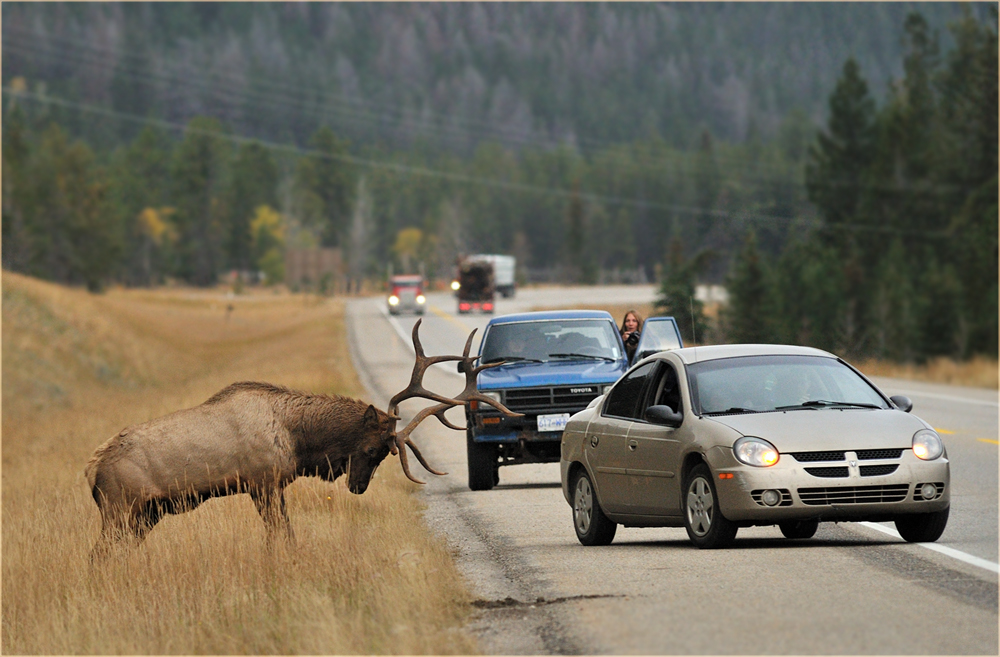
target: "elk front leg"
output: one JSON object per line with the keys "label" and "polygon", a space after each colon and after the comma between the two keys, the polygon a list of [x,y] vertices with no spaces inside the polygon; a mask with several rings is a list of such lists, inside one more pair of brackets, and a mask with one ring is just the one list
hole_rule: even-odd
{"label": "elk front leg", "polygon": [[272,540],[273,535],[281,530],[290,541],[294,541],[294,536],[287,513],[283,492],[283,488],[269,488],[267,489],[258,489],[251,492],[251,496],[268,530],[268,541]]}

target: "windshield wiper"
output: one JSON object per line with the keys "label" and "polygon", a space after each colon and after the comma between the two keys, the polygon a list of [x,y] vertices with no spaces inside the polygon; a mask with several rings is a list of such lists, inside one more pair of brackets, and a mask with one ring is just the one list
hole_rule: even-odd
{"label": "windshield wiper", "polygon": [[776,407],[776,410],[784,410],[802,408],[846,407],[879,409],[884,408],[874,404],[859,402],[833,401],[825,400],[810,400],[799,404]]}
{"label": "windshield wiper", "polygon": [[615,359],[608,357],[588,354],[574,353],[553,353],[547,355],[551,358],[559,357],[570,358],[579,358],[595,360],[603,360],[609,362],[615,362]]}
{"label": "windshield wiper", "polygon": [[488,364],[498,362],[528,362],[541,363],[542,361],[537,359],[514,356],[506,356],[504,357],[495,357],[485,361],[484,364]]}
{"label": "windshield wiper", "polygon": [[754,413],[763,412],[756,410],[747,408],[739,407],[732,407],[728,409],[723,411],[704,412],[703,415],[707,416],[744,413]]}

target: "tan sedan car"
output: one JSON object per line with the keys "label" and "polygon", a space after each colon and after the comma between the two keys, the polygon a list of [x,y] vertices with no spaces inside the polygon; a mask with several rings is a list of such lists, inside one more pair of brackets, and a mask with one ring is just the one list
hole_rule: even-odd
{"label": "tan sedan car", "polygon": [[830,353],[811,348],[770,345],[720,345],[659,352],[637,363],[604,395],[570,418],[561,442],[561,472],[563,492],[572,509],[576,535],[585,546],[610,544],[618,526],[684,526],[693,544],[706,549],[731,545],[739,527],[776,524],[787,538],[812,538],[820,521],[894,521],[901,536],[911,542],[937,541],[947,525],[950,500],[950,468],[943,442],[933,428],[909,412],[912,405],[905,396],[889,398],[854,368]]}

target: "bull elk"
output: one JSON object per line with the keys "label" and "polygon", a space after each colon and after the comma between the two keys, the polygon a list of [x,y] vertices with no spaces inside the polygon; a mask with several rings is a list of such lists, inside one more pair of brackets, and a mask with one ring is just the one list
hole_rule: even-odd
{"label": "bull elk", "polygon": [[[399,456],[403,473],[413,482],[424,483],[411,474],[406,452],[407,446],[426,470],[437,475],[447,474],[431,468],[409,436],[419,423],[433,415],[451,429],[464,430],[445,419],[445,410],[474,401],[492,405],[508,416],[518,416],[496,401],[476,391],[476,377],[481,370],[501,363],[474,366],[469,353],[475,330],[470,333],[462,356],[425,356],[418,334],[419,319],[411,331],[416,358],[409,385],[390,399],[386,413],[363,401],[346,397],[308,394],[265,383],[239,382],[226,387],[200,405],[126,428],[97,448],[84,470],[102,518],[102,530],[93,554],[100,557],[122,539],[138,544],[165,513],[182,513],[215,496],[249,493],[271,532],[282,528],[292,536],[283,496],[284,487],[300,476],[318,476],[332,482],[346,472],[349,491],[364,494],[376,469],[389,453]],[[428,367],[443,361],[463,361],[467,386],[452,399],[426,390],[421,382]],[[396,431],[401,401],[420,397],[437,403],[418,412],[402,430]]]}

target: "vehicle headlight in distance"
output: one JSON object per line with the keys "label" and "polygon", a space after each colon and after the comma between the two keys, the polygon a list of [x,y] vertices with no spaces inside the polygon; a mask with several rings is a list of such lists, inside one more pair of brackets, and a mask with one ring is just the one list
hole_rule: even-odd
{"label": "vehicle headlight in distance", "polygon": [[936,459],[942,455],[944,451],[943,441],[935,431],[928,429],[922,429],[915,433],[912,440],[912,450],[917,457],[923,460],[932,460]]}
{"label": "vehicle headlight in distance", "polygon": [[394,306],[398,304],[399,303],[399,299],[396,295],[391,295],[388,299],[389,304]]}
{"label": "vehicle headlight in distance", "polygon": [[758,467],[768,467],[777,463],[779,459],[779,454],[776,448],[766,440],[751,436],[745,436],[738,439],[733,446],[734,454],[738,461],[745,464]]}
{"label": "vehicle headlight in distance", "polygon": [[423,295],[417,295],[416,298],[416,302],[419,304],[424,304],[426,300],[425,296]]}
{"label": "vehicle headlight in distance", "polygon": [[459,281],[455,280],[451,282],[451,289],[455,291],[459,290],[460,289],[460,285]]}
{"label": "vehicle headlight in distance", "polygon": [[501,400],[501,394],[498,392],[482,392],[483,395],[492,399],[499,403]]}

